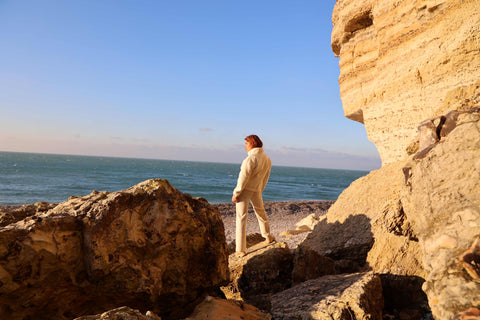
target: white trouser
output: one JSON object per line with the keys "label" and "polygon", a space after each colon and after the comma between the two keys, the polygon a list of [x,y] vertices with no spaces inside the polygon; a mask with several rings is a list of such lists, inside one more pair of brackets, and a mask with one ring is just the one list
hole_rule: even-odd
{"label": "white trouser", "polygon": [[251,201],[257,218],[262,236],[266,238],[270,237],[270,229],[267,215],[263,205],[262,192],[243,191],[238,200],[236,204],[236,250],[237,252],[241,251],[246,252],[246,230],[248,214],[249,201]]}

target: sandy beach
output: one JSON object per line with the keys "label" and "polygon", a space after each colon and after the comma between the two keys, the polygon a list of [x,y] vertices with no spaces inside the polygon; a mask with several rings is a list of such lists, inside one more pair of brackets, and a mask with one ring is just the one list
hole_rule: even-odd
{"label": "sandy beach", "polygon": [[[296,225],[299,221],[313,213],[319,217],[325,214],[334,201],[276,201],[268,202],[267,200],[264,204],[269,220],[272,234],[276,237],[278,241],[283,241],[287,243],[290,249],[294,249],[305,237],[308,233],[301,233],[297,235],[281,236],[280,234],[287,230],[296,230]],[[220,203],[212,205],[218,208],[224,221],[226,240],[228,245],[235,240],[235,203]],[[247,234],[260,233],[257,219],[250,204],[247,226]]]}

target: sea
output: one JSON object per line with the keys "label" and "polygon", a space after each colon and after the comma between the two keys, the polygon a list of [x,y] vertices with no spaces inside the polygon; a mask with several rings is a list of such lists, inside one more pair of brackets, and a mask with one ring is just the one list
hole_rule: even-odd
{"label": "sea", "polygon": [[[194,197],[202,197],[211,203],[223,203],[231,201],[232,191],[236,184],[240,164],[144,159],[29,153],[0,152],[0,205],[13,205],[30,204],[42,201],[53,203],[65,202],[71,196],[81,196],[89,194],[94,190],[112,192],[126,189],[143,181],[154,178],[167,179],[175,188]],[[344,170],[278,166],[272,166],[270,178],[263,195],[264,201],[330,200],[336,200],[340,193],[355,180],[367,174],[369,171]]]}

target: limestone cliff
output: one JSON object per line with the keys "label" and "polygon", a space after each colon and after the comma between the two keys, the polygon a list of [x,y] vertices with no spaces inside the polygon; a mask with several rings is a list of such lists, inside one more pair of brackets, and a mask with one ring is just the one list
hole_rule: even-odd
{"label": "limestone cliff", "polygon": [[[394,293],[402,290],[418,292],[421,286],[428,299],[428,305],[435,319],[480,319],[480,147],[480,0],[408,0],[363,1],[337,0],[333,15],[332,49],[340,58],[341,72],[339,82],[345,115],[349,118],[364,123],[370,140],[375,143],[382,158],[383,167],[356,181],[345,190],[328,212],[326,220],[318,225],[303,245],[334,259],[346,258],[381,275],[386,304],[398,298]],[[421,299],[421,294],[416,296],[408,294],[409,299]]]}
{"label": "limestone cliff", "polygon": [[339,57],[340,73],[339,82],[344,111],[347,118],[364,123],[369,139],[376,145],[384,165],[402,159],[407,155],[406,147],[416,138],[418,124],[425,119],[432,118],[447,111],[455,104],[478,99],[480,93],[478,80],[480,76],[480,2],[476,0],[386,0],[382,1],[372,0],[355,1],[351,0],[337,0],[333,14],[332,50]]}

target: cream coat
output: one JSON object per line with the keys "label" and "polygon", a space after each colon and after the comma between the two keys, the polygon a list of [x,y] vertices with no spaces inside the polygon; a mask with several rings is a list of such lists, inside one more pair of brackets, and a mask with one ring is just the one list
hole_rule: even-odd
{"label": "cream coat", "polygon": [[237,184],[233,192],[233,196],[239,197],[244,190],[256,192],[263,192],[268,181],[271,169],[271,160],[264,152],[262,148],[253,148],[248,152],[248,156],[243,161],[241,165],[241,169],[238,177]]}

